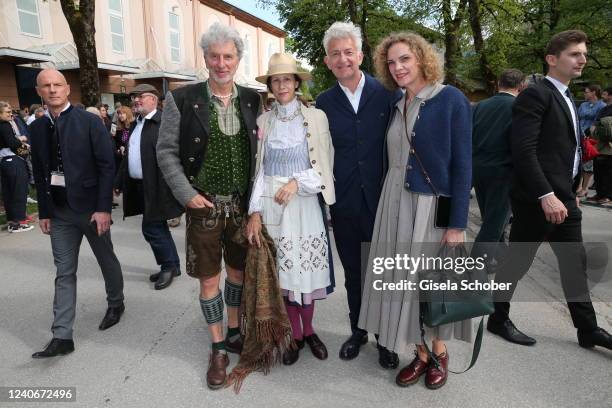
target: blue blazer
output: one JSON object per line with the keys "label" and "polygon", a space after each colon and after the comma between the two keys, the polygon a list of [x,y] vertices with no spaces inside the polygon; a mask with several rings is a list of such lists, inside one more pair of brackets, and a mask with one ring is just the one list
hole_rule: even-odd
{"label": "blue blazer", "polygon": [[385,148],[385,133],[391,110],[392,102],[397,99],[397,93],[386,90],[376,79],[365,73],[365,82],[357,113],[355,113],[348,99],[338,84],[319,95],[316,101],[316,107],[324,111],[328,118],[330,131],[335,152],[333,173],[335,180],[336,202],[331,208],[346,217],[359,216],[362,206],[366,206],[375,215],[381,191],[383,178],[385,174],[383,159]]}
{"label": "blue blazer", "polygon": [[[449,228],[465,229],[467,225],[472,168],[472,114],[469,102],[462,92],[453,86],[447,85],[437,95],[421,104],[419,114],[413,128],[412,140],[414,147],[438,194],[452,197]],[[433,194],[430,184],[426,181],[420,166],[414,155],[410,154],[407,165],[405,187],[412,191],[427,194]],[[393,115],[402,113],[394,107]]]}
{"label": "blue blazer", "polygon": [[[66,196],[69,207],[77,213],[111,212],[113,183],[115,175],[115,161],[111,137],[100,118],[93,114],[71,106],[56,119],[55,125],[59,129],[58,134],[66,185]],[[40,219],[53,218],[53,203],[50,186],[51,155],[56,154],[53,150],[51,120],[46,115],[34,121],[30,126],[33,171],[37,192]]]}

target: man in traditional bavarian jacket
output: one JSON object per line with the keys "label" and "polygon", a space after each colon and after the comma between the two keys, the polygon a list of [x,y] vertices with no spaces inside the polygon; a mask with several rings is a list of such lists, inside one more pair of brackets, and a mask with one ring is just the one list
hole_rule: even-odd
{"label": "man in traditional bavarian jacket", "polygon": [[[229,363],[227,352],[240,353],[242,346],[239,329],[239,311],[246,254],[246,249],[233,241],[233,237],[240,229],[252,189],[257,141],[256,118],[260,109],[260,98],[256,92],[234,84],[233,79],[243,53],[244,45],[238,32],[233,28],[216,23],[202,36],[200,43],[209,75],[207,82],[186,86],[170,92],[166,96],[157,146],[157,156],[160,169],[175,198],[186,207],[187,228],[186,232],[187,274],[200,280],[200,304],[213,343],[206,377],[208,388],[217,389],[225,386],[226,368]],[[223,336],[223,315],[224,303],[219,286],[222,257],[227,273],[223,297],[228,310],[228,334]]]}

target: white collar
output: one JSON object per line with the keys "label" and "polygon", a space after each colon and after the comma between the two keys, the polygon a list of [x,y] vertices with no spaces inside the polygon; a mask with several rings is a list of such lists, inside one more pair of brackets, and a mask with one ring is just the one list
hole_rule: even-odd
{"label": "white collar", "polygon": [[150,119],[156,114],[157,110],[158,109],[155,109],[152,111],[143,118],[140,115],[138,120],[141,121],[142,121]]}
{"label": "white collar", "polygon": [[[50,119],[52,123],[54,123],[54,119],[51,114],[49,110],[45,110],[45,116],[46,116]],[[68,101],[66,105],[62,110],[58,116],[62,116],[60,115],[67,110],[68,110],[71,105],[69,101]]]}
{"label": "white collar", "polygon": [[292,115],[296,110],[300,109],[300,103],[297,97],[295,97],[292,101],[285,105],[281,105],[280,103],[276,102],[275,101],[275,105],[278,110],[278,112],[281,116],[286,117]]}
{"label": "white collar", "polygon": [[359,82],[355,90],[355,92],[351,92],[349,88],[344,86],[339,82],[338,83],[341,88],[344,92],[348,94],[355,95],[361,90],[362,90],[365,84],[365,75],[360,70],[361,77]]}
{"label": "white collar", "polygon": [[559,91],[563,96],[568,96],[564,94],[568,88],[568,86],[559,81],[559,80],[548,75],[544,77],[549,80]]}

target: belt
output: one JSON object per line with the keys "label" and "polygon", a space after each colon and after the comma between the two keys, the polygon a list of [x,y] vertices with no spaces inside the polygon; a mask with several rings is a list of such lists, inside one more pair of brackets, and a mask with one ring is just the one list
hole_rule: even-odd
{"label": "belt", "polygon": [[209,193],[198,190],[197,190],[199,194],[203,196],[208,200],[212,202],[217,202],[222,203],[233,202],[240,199],[240,194],[238,193],[234,193],[230,195],[224,195]]}

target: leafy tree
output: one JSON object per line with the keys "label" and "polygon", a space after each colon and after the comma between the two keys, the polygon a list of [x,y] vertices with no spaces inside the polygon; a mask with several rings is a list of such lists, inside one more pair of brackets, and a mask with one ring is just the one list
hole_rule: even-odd
{"label": "leafy tree", "polygon": [[259,5],[276,7],[285,29],[289,34],[292,41],[287,43],[287,48],[314,67],[312,72],[314,85],[311,91],[315,96],[335,83],[335,79],[324,63],[325,50],[322,43],[325,31],[336,21],[351,21],[362,29],[364,60],[361,68],[368,73],[373,74],[372,52],[378,42],[388,34],[395,31],[410,30],[417,31],[432,41],[440,41],[441,37],[437,32],[415,23],[413,19],[397,13],[390,2],[386,0],[365,0],[359,1],[337,0],[259,0]]}
{"label": "leafy tree", "polygon": [[100,89],[95,38],[95,0],[60,0],[61,7],[70,28],[77,51],[79,62],[79,73],[82,103],[87,106],[94,106],[100,101]]}

